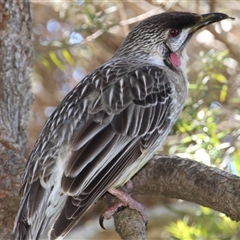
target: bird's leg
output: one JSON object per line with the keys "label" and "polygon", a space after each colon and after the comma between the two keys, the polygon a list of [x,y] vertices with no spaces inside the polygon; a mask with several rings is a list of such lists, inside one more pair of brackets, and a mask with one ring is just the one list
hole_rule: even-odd
{"label": "bird's leg", "polygon": [[104,211],[104,212],[100,217],[99,221],[100,225],[104,230],[103,221],[105,219],[110,219],[114,214],[115,213],[122,208],[128,207],[137,211],[140,213],[144,222],[147,223],[148,219],[144,211],[144,209],[143,205],[139,203],[130,196],[129,192],[131,192],[133,188],[132,181],[130,181],[126,183],[124,187],[126,188],[127,192],[125,192],[122,190],[115,188],[111,188],[107,191],[111,194],[116,197],[119,201],[119,202],[110,207]]}
{"label": "bird's leg", "polygon": [[137,210],[141,215],[145,223],[146,221],[147,223],[147,217],[144,211],[145,210],[144,206],[135,200],[127,193],[119,189],[113,188],[112,188],[108,190],[108,192],[115,196],[118,200],[119,199],[122,206],[128,207],[132,209]]}
{"label": "bird's leg", "polygon": [[[133,184],[132,180],[129,180],[129,182],[128,180],[122,188],[124,193],[125,192],[129,194],[131,194],[133,190]],[[111,193],[111,194],[115,196],[115,195]]]}

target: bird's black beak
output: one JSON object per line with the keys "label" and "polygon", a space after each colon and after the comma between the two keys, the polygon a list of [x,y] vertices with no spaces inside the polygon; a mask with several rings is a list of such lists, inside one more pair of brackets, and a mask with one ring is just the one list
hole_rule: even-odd
{"label": "bird's black beak", "polygon": [[197,17],[197,21],[195,25],[191,28],[190,33],[191,35],[197,31],[205,26],[206,26],[212,23],[220,21],[226,19],[230,19],[234,20],[235,19],[223,13],[213,12],[214,13],[209,13],[200,15]]}
{"label": "bird's black beak", "polygon": [[200,29],[215,22],[218,22],[225,19],[229,19],[233,20],[236,18],[231,17],[226,14],[217,12],[211,12],[213,13],[208,13],[196,16],[196,23],[192,26],[190,30],[187,38],[181,47],[180,50],[182,50],[186,44],[195,32],[196,32]]}

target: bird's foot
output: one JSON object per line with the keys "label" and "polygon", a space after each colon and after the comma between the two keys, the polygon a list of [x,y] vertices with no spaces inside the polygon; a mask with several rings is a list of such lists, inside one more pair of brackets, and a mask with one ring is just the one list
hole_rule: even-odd
{"label": "bird's foot", "polygon": [[[147,224],[148,219],[144,211],[144,209],[143,205],[139,203],[135,200],[127,193],[119,189],[113,188],[112,188],[108,190],[108,192],[117,198],[120,202],[119,202],[115,204],[111,207],[105,210],[103,214],[101,215],[99,220],[100,226],[104,229],[105,229],[103,223],[104,219],[108,220],[109,219],[118,211],[125,208],[126,207],[128,207],[137,211],[141,214],[143,221]],[[125,186],[129,191],[130,187],[132,191],[132,183],[130,183]]]}
{"label": "bird's foot", "polygon": [[133,184],[132,180],[130,180],[121,188],[125,191],[122,192],[125,192],[129,194],[131,194],[133,190]]}

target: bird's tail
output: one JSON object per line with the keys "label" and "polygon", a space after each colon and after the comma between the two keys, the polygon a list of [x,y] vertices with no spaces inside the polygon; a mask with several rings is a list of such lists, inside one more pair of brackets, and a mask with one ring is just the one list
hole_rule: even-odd
{"label": "bird's tail", "polygon": [[46,217],[45,213],[47,206],[46,201],[50,193],[50,188],[48,191],[41,186],[40,181],[36,181],[30,187],[27,192],[24,192],[23,197],[20,204],[20,208],[16,217],[13,232],[13,240],[37,240],[42,235],[46,228],[49,222],[50,218]]}

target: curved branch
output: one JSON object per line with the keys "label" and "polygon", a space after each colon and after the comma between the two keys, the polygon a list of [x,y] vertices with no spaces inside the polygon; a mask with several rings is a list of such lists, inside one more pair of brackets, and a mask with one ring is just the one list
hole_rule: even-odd
{"label": "curved branch", "polygon": [[[236,221],[240,221],[240,178],[236,176],[213,167],[210,167],[195,161],[189,159],[185,159],[175,156],[155,156],[142,170],[137,173],[132,180],[134,185],[133,195],[150,195],[161,196],[186,200],[202,205],[223,213],[227,216]],[[122,211],[117,212],[114,216],[116,230],[120,235],[122,239],[146,239],[146,234],[145,227],[140,215],[133,210],[127,208]],[[109,194],[104,196],[104,200],[110,207],[113,197]],[[133,222],[134,222],[133,232],[132,230]]]}

